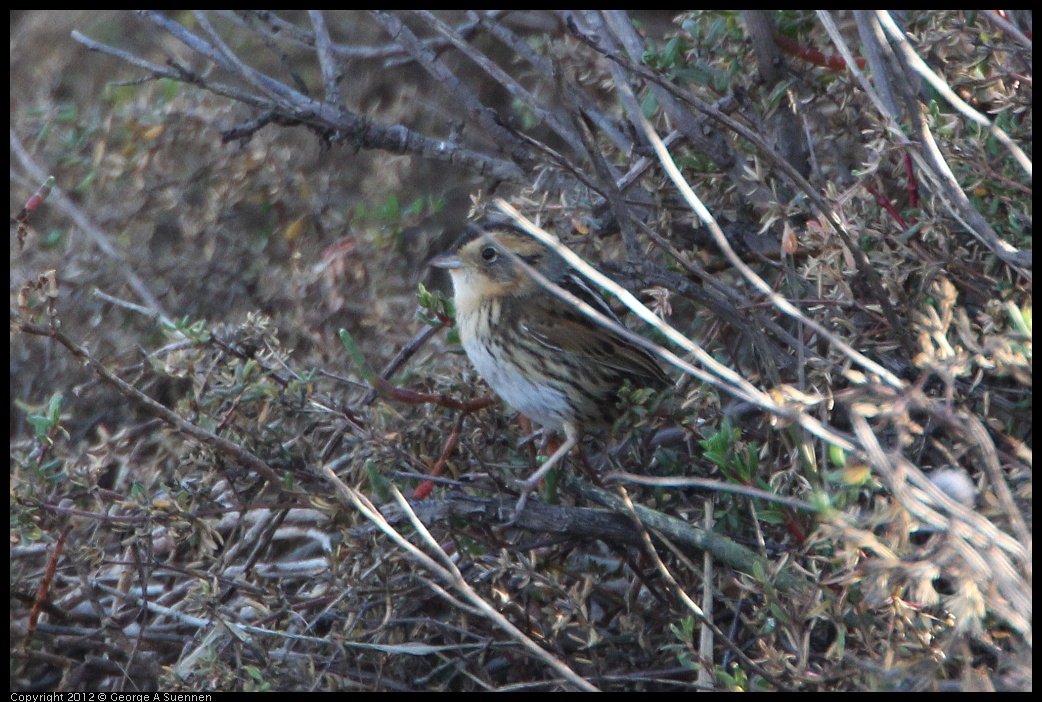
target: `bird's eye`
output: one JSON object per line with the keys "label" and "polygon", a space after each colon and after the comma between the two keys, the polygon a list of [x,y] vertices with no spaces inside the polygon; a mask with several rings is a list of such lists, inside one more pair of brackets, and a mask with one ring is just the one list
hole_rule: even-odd
{"label": "bird's eye", "polygon": [[484,261],[491,263],[495,261],[498,257],[498,252],[493,246],[488,246],[482,250],[481,255]]}

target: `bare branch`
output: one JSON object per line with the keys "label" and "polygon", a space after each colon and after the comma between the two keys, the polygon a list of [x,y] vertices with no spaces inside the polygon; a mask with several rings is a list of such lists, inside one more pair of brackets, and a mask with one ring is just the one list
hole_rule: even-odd
{"label": "bare branch", "polygon": [[[468,11],[468,15],[475,19],[518,56],[522,58],[539,71],[545,81],[552,84],[554,71],[550,61],[534,51],[524,40],[507,27],[487,15],[479,15],[473,11]],[[633,150],[632,141],[620,131],[616,122],[604,114],[585,91],[579,91],[574,97],[584,113],[596,123],[598,127],[616,146],[623,154]]]}
{"label": "bare branch", "polygon": [[383,11],[371,11],[371,13],[390,35],[412,54],[426,71],[445,88],[450,95],[461,104],[464,109],[492,139],[496,149],[509,153],[512,159],[527,171],[532,165],[531,158],[521,141],[501,125],[500,120],[491,109],[484,106],[470,90],[455,76],[431,50],[423,45],[412,31],[393,15]]}
{"label": "bare branch", "polygon": [[143,16],[178,38],[184,44],[265,93],[261,96],[230,85],[211,81],[171,61],[172,68],[160,67],[88,38],[77,32],[73,32],[73,38],[94,50],[109,54],[149,71],[152,75],[188,83],[248,105],[264,112],[265,116],[252,124],[239,127],[227,134],[227,138],[244,138],[265,124],[272,123],[307,125],[331,141],[349,141],[361,148],[382,150],[399,154],[412,154],[431,160],[459,164],[491,178],[505,180],[520,180],[523,173],[517,165],[465,147],[455,141],[425,136],[401,125],[381,126],[364,117],[316,100],[247,66],[235,56],[204,17],[200,15],[200,24],[216,43],[210,44],[159,13],[143,12]]}
{"label": "bare branch", "polygon": [[[910,352],[914,347],[912,340],[897,314],[880,281],[878,273],[873,269],[866,255],[855,244],[853,238],[833,208],[826,202],[812,185],[781,156],[774,151],[760,136],[744,125],[690,93],[673,85],[654,72],[637,64],[625,57],[601,47],[594,39],[583,32],[574,23],[570,26],[576,36],[600,53],[623,66],[628,70],[661,86],[699,111],[724,125],[752,143],[770,159],[809,199],[820,213],[825,216],[841,237],[847,250],[856,263],[859,272],[871,290],[874,301],[879,305],[895,333],[900,338],[905,349]],[[637,118],[644,119],[638,113]]]}
{"label": "bare branch", "polygon": [[341,76],[337,62],[333,55],[333,49],[322,11],[318,10],[310,10],[309,16],[315,29],[316,41],[316,48],[323,77],[326,101],[339,109],[344,110],[343,101],[339,91],[339,84]]}
{"label": "bare branch", "polygon": [[1032,164],[1022,149],[1012,141],[1006,132],[993,123],[963,100],[938,76],[933,72],[922,58],[914,51],[903,32],[886,11],[877,11],[876,15],[885,30],[895,42],[898,49],[908,63],[920,76],[926,80],[958,111],[969,119],[990,131],[1000,143],[1004,145],[1028,176],[1032,176]]}
{"label": "bare branch", "polygon": [[547,109],[527,90],[504,70],[469,44],[455,31],[428,11],[417,10],[412,13],[426,22],[469,58],[479,65],[484,71],[510,92],[511,95],[521,102],[565,141],[578,153],[582,152],[581,142],[574,132],[551,111]]}

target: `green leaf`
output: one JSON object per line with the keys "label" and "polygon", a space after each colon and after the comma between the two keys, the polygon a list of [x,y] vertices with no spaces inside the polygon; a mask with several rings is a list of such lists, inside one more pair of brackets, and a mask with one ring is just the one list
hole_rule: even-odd
{"label": "green leaf", "polygon": [[338,336],[353,362],[359,369],[362,376],[366,381],[371,383],[376,379],[377,375],[374,369],[370,366],[361,349],[350,333],[345,328],[338,330]]}
{"label": "green leaf", "polygon": [[373,493],[380,502],[389,502],[392,498],[392,493],[390,489],[390,483],[380,470],[377,467],[375,462],[371,459],[367,459],[365,465],[368,477]]}

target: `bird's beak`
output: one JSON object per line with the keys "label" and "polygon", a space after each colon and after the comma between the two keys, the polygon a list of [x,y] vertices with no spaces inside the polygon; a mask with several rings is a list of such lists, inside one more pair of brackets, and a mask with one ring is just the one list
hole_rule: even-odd
{"label": "bird's beak", "polygon": [[462,268],[463,264],[459,257],[454,253],[447,253],[438,256],[431,260],[429,265],[434,267],[446,269],[457,269]]}

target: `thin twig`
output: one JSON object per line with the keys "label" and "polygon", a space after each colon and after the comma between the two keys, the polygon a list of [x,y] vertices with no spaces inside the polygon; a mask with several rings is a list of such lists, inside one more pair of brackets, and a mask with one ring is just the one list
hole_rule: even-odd
{"label": "thin twig", "polygon": [[[910,355],[916,347],[912,338],[883,288],[877,273],[860,247],[855,244],[854,240],[835,211],[803,176],[752,130],[696,96],[672,84],[653,71],[599,45],[592,37],[588,36],[573,25],[573,34],[596,51],[613,61],[621,63],[629,71],[661,86],[696,109],[724,125],[752,143],[803,192],[814,206],[829,222],[843,241],[846,249],[853,258],[858,270],[871,290],[874,301],[880,306],[893,332]],[[732,260],[733,251],[728,244],[724,253]],[[619,89],[629,89],[628,84],[621,84]],[[640,121],[644,116],[639,112],[635,117]]]}
{"label": "thin twig", "polygon": [[[598,691],[595,687],[576,673],[562,661],[543,649],[480,596],[467,582],[455,564],[444,552],[398,490],[391,486],[399,507],[408,517],[415,530],[437,556],[437,560],[415,546],[391,526],[376,507],[361,493],[346,484],[327,467],[323,467],[322,472],[340,495],[394,542],[414,561],[460,593],[471,607],[466,610],[478,612],[512,637],[528,650],[578,688],[585,691]],[[427,581],[427,585],[435,585]]]}
{"label": "thin twig", "polygon": [[1016,25],[1000,16],[999,10],[988,10],[980,13],[979,16],[982,16],[1009,34],[1028,51],[1032,51],[1033,44],[1032,39],[1028,38]]}
{"label": "thin twig", "polygon": [[334,57],[332,44],[322,10],[309,10],[309,15],[312,25],[315,29],[315,45],[323,78],[326,101],[340,109],[344,108],[343,100],[339,90],[339,83],[341,78],[339,63]]}
{"label": "thin twig", "polygon": [[[120,264],[117,269],[126,277],[127,283],[142,300],[149,311],[165,323],[172,323],[160,302],[151,289],[135,272],[121,251],[110,240],[110,236],[95,225],[79,207],[65,195],[62,189],[56,187],[50,195],[49,202],[58,206],[80,229],[105,256]],[[27,172],[40,183],[47,178],[44,172],[25,150],[12,127],[10,131],[10,147],[12,152]]]}
{"label": "thin twig", "polygon": [[990,131],[993,136],[1008,149],[1017,162],[1030,178],[1032,174],[1032,164],[1021,148],[1000,128],[990,120],[959,97],[926,63],[914,50],[903,32],[893,20],[888,11],[876,11],[876,15],[885,31],[889,34],[906,61],[918,74],[933,86],[948,103],[967,118]]}
{"label": "thin twig", "polygon": [[736,254],[713,216],[693,191],[680,172],[667,149],[642,114],[637,114],[637,122],[652,145],[668,175],[687,202],[710,231],[717,245],[736,269],[758,290],[767,297],[780,311],[810,327],[860,365],[897,388],[905,387],[905,383],[892,373],[854,348],[846,341],[817,321],[806,316],[786,299],[777,293]]}
{"label": "thin twig", "polygon": [[[489,15],[481,15],[473,11],[468,11],[468,17],[477,21],[518,56],[525,60],[541,74],[544,80],[551,82],[553,77],[553,68],[550,61],[532,49],[525,40]],[[585,91],[580,91],[575,97],[584,114],[588,115],[598,126],[599,130],[606,135],[621,153],[630,153],[633,149],[633,143],[619,128],[615,120],[606,116]]]}
{"label": "thin twig", "polygon": [[[389,380],[397,373],[400,368],[442,328],[428,325],[425,326],[411,339],[379,373],[379,377]],[[371,404],[376,398],[378,394],[377,389],[373,388],[366,393],[361,402],[363,406]]]}
{"label": "thin twig", "polygon": [[116,375],[96,359],[85,349],[74,342],[58,329],[22,321],[17,324],[19,330],[25,333],[52,338],[66,348],[98,377],[118,390],[120,394],[140,405],[153,414],[185,434],[223,453],[259,474],[275,487],[281,487],[283,478],[263,460],[238,444],[215,434],[192,423],[148,396]]}
{"label": "thin twig", "polygon": [[[166,78],[187,83],[253,107],[269,116],[263,122],[293,123],[299,122],[312,127],[327,139],[349,141],[362,148],[382,150],[398,154],[412,154],[435,161],[456,163],[490,178],[511,181],[525,180],[524,171],[515,164],[465,147],[451,140],[429,137],[399,125],[381,126],[366,118],[328,103],[315,100],[244,65],[226,46],[223,52],[164,17],[144,12],[145,16],[209,59],[218,63],[273,97],[254,94],[237,87],[211,81],[171,61],[171,67],[158,66],[129,55],[125,52],[92,40],[77,32],[72,37],[93,50],[115,56],[147,70],[155,78]],[[200,25],[209,27],[204,18]],[[245,136],[251,132],[244,129]]]}
{"label": "thin twig", "polygon": [[686,488],[702,488],[718,492],[728,492],[788,506],[800,510],[813,513],[819,513],[819,509],[809,502],[773,493],[750,486],[724,482],[712,479],[692,477],[658,477],[622,472],[609,472],[601,476],[606,482],[615,480],[627,483],[659,487]]}
{"label": "thin twig", "polygon": [[454,46],[462,52],[502,86],[515,98],[524,104],[539,120],[544,122],[577,153],[583,152],[581,142],[572,129],[552,112],[548,110],[527,90],[497,64],[478,51],[455,31],[428,11],[417,10],[412,12],[445,38]]}
{"label": "thin twig", "polygon": [[428,48],[423,45],[415,34],[400,20],[389,12],[372,10],[371,14],[384,28],[393,39],[398,42],[413,55],[424,69],[463,107],[463,111],[478,123],[494,142],[495,147],[509,154],[513,160],[527,170],[532,166],[531,158],[521,141],[497,122],[492,111],[484,106],[474,93]]}
{"label": "thin twig", "polygon": [[[750,670],[754,671],[779,689],[784,689],[784,686],[761,666],[755,662],[734,642],[727,638],[715,623],[707,615],[704,611],[686,592],[661,559],[648,533],[647,524],[638,513],[637,508],[630,499],[628,494],[623,488],[620,500],[639,529],[644,545],[645,552],[649,554],[657,570],[671,587],[671,591],[676,595],[684,606],[701,621],[703,625],[711,630],[720,642],[730,649]],[[706,581],[705,587],[710,588],[712,583]],[[659,538],[666,538],[659,534]]]}

